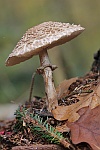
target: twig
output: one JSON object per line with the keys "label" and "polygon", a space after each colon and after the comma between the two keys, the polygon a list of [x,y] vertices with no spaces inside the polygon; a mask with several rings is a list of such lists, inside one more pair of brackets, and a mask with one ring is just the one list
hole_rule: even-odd
{"label": "twig", "polygon": [[32,76],[30,89],[29,100],[29,102],[31,102],[32,94],[33,90],[34,80],[36,73],[35,71]]}
{"label": "twig", "polygon": [[[39,117],[40,116],[36,115],[30,119],[34,118],[32,119],[36,121],[32,121],[32,125],[34,125],[30,127],[32,131],[32,127],[33,128],[34,134],[37,129],[39,135],[39,131],[43,131],[42,132],[44,131],[46,133],[43,133],[43,138],[44,136],[47,140],[48,137],[50,139],[51,143],[55,141],[56,143],[58,140],[58,144],[59,142],[66,148],[73,148],[73,150],[76,150],[75,146],[74,146],[68,138],[64,138],[62,133],[59,132],[53,127],[49,124],[47,123],[47,119],[44,123],[43,120],[43,118]],[[41,136],[42,138],[42,135],[40,135]],[[40,127],[40,130],[39,129]]]}
{"label": "twig", "polygon": [[88,93],[92,93],[94,91],[92,90],[81,90],[81,92],[77,91],[74,91],[70,93],[70,94],[65,97],[65,99],[77,94]]}

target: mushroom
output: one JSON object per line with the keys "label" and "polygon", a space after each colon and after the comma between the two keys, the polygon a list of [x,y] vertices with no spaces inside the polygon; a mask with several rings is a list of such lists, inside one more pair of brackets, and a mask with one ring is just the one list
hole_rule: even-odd
{"label": "mushroom", "polygon": [[48,21],[50,22],[45,22],[31,28],[26,32],[18,43],[6,61],[6,66],[12,66],[19,63],[31,58],[32,57],[35,55],[39,55],[41,67],[38,70],[38,72],[42,74],[44,79],[45,85],[45,92],[47,97],[48,109],[50,111],[58,106],[57,95],[54,84],[52,74],[53,70],[57,67],[55,65],[51,65],[48,55],[47,50],[53,47],[64,43],[69,41],[77,36],[81,33],[83,32],[84,28],[79,25],[77,25],[66,23],[56,22]]}

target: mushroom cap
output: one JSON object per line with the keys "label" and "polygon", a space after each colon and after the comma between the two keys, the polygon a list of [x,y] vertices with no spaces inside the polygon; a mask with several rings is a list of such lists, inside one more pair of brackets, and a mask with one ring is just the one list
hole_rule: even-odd
{"label": "mushroom cap", "polygon": [[20,41],[19,41],[14,49],[6,61],[6,66],[11,66],[17,64],[26,60],[30,58],[35,55],[37,55],[42,51],[45,49],[49,49],[55,46],[60,45],[64,43],[69,41],[79,35],[84,29],[84,28],[79,25],[77,25],[66,23],[56,22],[48,21],[50,22],[45,22],[36,26],[33,27],[29,29],[28,30],[23,36]]}

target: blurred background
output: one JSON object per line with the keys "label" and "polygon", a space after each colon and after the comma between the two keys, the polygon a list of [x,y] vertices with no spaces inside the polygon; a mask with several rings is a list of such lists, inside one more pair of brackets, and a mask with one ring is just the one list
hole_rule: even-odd
{"label": "blurred background", "polygon": [[[46,21],[53,21],[66,22],[78,24],[86,28],[84,32],[76,38],[69,42],[60,46],[55,47],[51,50],[47,51],[49,52],[50,59],[52,63],[59,67],[54,72],[54,79],[56,87],[62,80],[77,76],[82,76],[87,73],[90,69],[91,65],[93,61],[93,55],[100,47],[100,1],[96,0],[95,1],[87,0],[82,1],[78,0],[72,1],[74,0],[28,0],[30,1],[24,0],[0,0],[0,105],[3,109],[2,104],[16,104],[24,102],[28,99],[29,95],[29,91],[32,73],[39,67],[39,60],[38,55],[24,62],[14,66],[10,67],[5,67],[5,61],[17,43],[21,38],[28,28],[32,27]],[[36,75],[34,88],[33,95],[44,96],[44,86],[42,77],[40,75]]]}

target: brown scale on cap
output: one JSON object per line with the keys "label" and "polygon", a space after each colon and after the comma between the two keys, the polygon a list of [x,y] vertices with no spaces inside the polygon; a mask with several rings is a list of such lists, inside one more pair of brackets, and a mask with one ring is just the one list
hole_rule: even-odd
{"label": "brown scale on cap", "polygon": [[83,32],[84,28],[79,25],[77,25],[66,23],[56,22],[48,21],[50,22],[45,22],[39,25],[33,27],[28,30],[23,36],[14,49],[6,61],[6,66],[11,66],[17,64],[26,60],[34,56],[35,55],[39,55],[42,68],[43,72],[42,73],[44,79],[45,85],[45,89],[47,97],[49,110],[50,111],[58,105],[57,96],[53,81],[52,77],[52,73],[53,67],[50,62],[49,59],[48,55],[47,50],[55,46],[60,45],[69,41],[77,36],[81,33]]}

